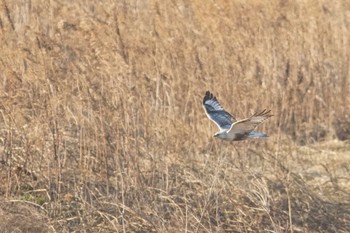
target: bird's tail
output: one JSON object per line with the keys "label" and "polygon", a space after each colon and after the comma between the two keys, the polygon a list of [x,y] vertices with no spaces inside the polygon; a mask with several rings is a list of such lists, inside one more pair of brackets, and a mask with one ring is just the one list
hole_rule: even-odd
{"label": "bird's tail", "polygon": [[254,132],[250,132],[248,135],[248,137],[268,137],[268,135],[266,134]]}

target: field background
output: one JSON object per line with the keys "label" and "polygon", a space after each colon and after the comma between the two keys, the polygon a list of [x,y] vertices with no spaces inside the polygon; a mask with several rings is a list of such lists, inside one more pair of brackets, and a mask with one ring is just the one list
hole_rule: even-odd
{"label": "field background", "polygon": [[[350,232],[350,63],[350,0],[258,1],[219,0],[215,1],[155,0],[105,1],[1,0],[0,6],[0,232],[295,232]],[[206,118],[200,102],[206,90],[212,91],[226,109],[240,119],[267,108],[275,115],[257,130],[268,133],[270,138],[240,142],[224,142],[212,137],[218,128]]]}

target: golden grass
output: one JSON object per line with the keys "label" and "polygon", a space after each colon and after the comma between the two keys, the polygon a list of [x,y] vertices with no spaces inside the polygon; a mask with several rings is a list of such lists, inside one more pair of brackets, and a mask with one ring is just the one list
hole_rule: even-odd
{"label": "golden grass", "polygon": [[[349,139],[350,77],[350,3],[345,0],[335,2],[321,1],[133,1],[5,1],[0,2],[0,100],[0,177],[0,227],[3,232],[283,232],[350,232],[350,189],[349,144],[336,138]],[[258,129],[271,135],[268,139],[233,143],[216,140],[212,136],[217,129],[206,117],[200,104],[205,90],[211,90],[229,111],[242,118],[264,108],[270,108],[275,115]]]}

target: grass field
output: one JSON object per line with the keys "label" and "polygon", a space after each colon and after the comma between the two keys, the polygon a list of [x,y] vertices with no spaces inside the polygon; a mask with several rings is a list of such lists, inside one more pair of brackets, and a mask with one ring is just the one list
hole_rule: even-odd
{"label": "grass field", "polygon": [[[349,0],[331,1],[266,1],[219,0],[215,1],[158,1],[93,1],[1,0],[0,8],[0,232],[273,232],[350,232],[350,4]],[[238,118],[247,117],[259,110],[271,109],[274,116],[265,122],[257,131],[269,133],[269,138],[237,142],[220,141],[212,136],[218,129],[206,117],[201,105],[206,90],[212,91],[226,109]]]}

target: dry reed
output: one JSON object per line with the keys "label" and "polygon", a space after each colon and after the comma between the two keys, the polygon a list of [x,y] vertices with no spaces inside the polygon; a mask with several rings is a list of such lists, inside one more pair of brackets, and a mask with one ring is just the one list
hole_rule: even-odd
{"label": "dry reed", "polygon": [[[0,177],[0,227],[2,232],[344,232],[350,232],[349,144],[342,140],[349,140],[350,126],[349,62],[350,54],[350,3],[346,1],[226,1],[83,1],[3,0],[0,4],[0,100]],[[220,141],[211,137],[217,128],[206,117],[200,104],[205,90],[212,90],[227,110],[242,118],[264,108],[270,108],[274,115],[258,130],[270,134],[269,139],[234,143]]]}

